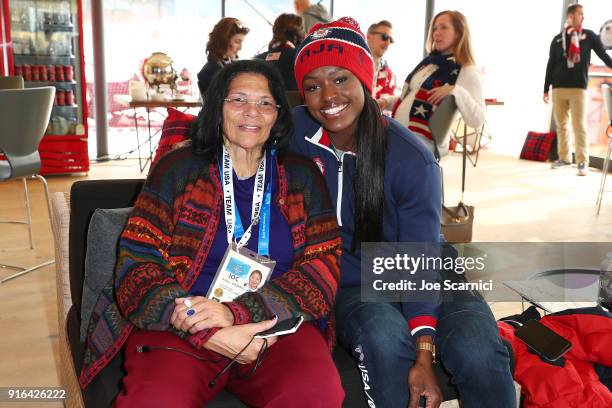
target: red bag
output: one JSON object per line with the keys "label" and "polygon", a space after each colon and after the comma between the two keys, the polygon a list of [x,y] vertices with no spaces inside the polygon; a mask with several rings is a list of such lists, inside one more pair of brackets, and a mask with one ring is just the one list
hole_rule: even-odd
{"label": "red bag", "polygon": [[167,108],[168,115],[163,124],[162,133],[153,161],[154,164],[163,154],[173,149],[176,144],[189,139],[190,137],[192,123],[196,118],[196,116],[184,113],[170,107]]}
{"label": "red bag", "polygon": [[530,131],[526,138],[519,158],[523,159],[543,162],[546,161],[556,138],[556,132],[540,133]]}

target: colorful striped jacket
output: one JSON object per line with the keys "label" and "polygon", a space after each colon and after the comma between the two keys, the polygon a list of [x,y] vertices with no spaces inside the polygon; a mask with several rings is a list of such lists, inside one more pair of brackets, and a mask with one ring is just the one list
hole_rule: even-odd
{"label": "colorful striped jacket", "polygon": [[[83,367],[80,376],[80,384],[84,388],[118,353],[134,327],[150,330],[169,330],[186,339],[196,348],[200,348],[219,329],[206,329],[192,335],[177,331],[169,325],[175,298],[185,296],[196,280],[205,262],[222,214],[222,192],[218,166],[194,155],[189,146],[164,155],[150,173],[130,215],[120,240],[114,283],[109,283],[98,300],[89,324]],[[335,342],[333,307],[340,274],[341,240],[332,203],[329,198],[325,183],[315,164],[308,159],[288,153],[276,159],[280,190],[275,193],[275,201],[290,226],[294,252],[292,269],[265,284],[258,292],[248,292],[228,304],[237,325],[269,319],[275,313],[281,320],[301,314],[322,331],[331,349]]]}

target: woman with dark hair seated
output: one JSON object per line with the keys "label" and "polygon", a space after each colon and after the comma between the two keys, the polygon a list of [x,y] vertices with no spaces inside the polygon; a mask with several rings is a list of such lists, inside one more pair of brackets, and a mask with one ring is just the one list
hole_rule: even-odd
{"label": "woman with dark hair seated", "polygon": [[206,45],[207,62],[200,71],[197,76],[198,80],[198,86],[203,99],[207,91],[215,74],[225,66],[238,59],[238,53],[242,48],[242,44],[245,37],[250,31],[240,20],[230,17],[224,17],[213,28],[209,35],[209,39]]}
{"label": "woman with dark hair seated", "polygon": [[272,30],[273,36],[270,42],[268,51],[258,55],[254,58],[264,60],[275,66],[280,72],[287,90],[296,91],[298,90],[294,74],[294,64],[296,48],[304,38],[303,19],[299,16],[294,14],[286,13],[278,16],[274,23]]}
{"label": "woman with dark hair seated", "polygon": [[[262,61],[244,60],[223,68],[209,89],[207,101],[199,115],[192,145],[169,152],[152,168],[121,236],[115,282],[115,303],[102,301],[96,307],[102,316],[91,321],[80,385],[85,387],[121,349],[125,354],[123,389],[115,401],[116,406],[153,406],[202,407],[225,388],[253,407],[339,407],[345,395],[329,349],[334,345],[333,305],[339,277],[340,240],[334,210],[318,168],[310,160],[285,152],[294,127],[278,73]],[[305,321],[294,334],[262,339],[253,337],[281,320],[303,316]],[[224,296],[218,281],[232,279],[243,276],[239,283],[225,285],[225,291],[242,289],[236,298],[219,303],[208,298]],[[247,276],[256,270],[266,275],[256,291],[246,290]]]}

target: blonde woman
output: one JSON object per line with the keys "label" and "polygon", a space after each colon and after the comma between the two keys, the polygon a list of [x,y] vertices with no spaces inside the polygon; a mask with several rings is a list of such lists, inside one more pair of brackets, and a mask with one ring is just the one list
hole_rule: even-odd
{"label": "blonde woman", "polygon": [[430,25],[427,43],[428,56],[423,59],[407,77],[401,94],[396,102],[393,117],[422,138],[433,148],[432,137],[429,126],[429,120],[433,112],[444,97],[453,95],[462,118],[468,126],[476,128],[481,126],[485,118],[485,105],[483,93],[483,80],[481,72],[475,64],[472,49],[469,28],[465,16],[457,11],[444,11],[437,14]]}

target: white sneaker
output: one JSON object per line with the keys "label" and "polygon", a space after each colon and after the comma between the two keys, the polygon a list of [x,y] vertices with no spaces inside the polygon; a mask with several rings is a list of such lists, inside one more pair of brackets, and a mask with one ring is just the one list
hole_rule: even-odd
{"label": "white sneaker", "polygon": [[581,176],[586,176],[588,173],[588,167],[586,162],[580,162],[578,165],[578,175]]}

